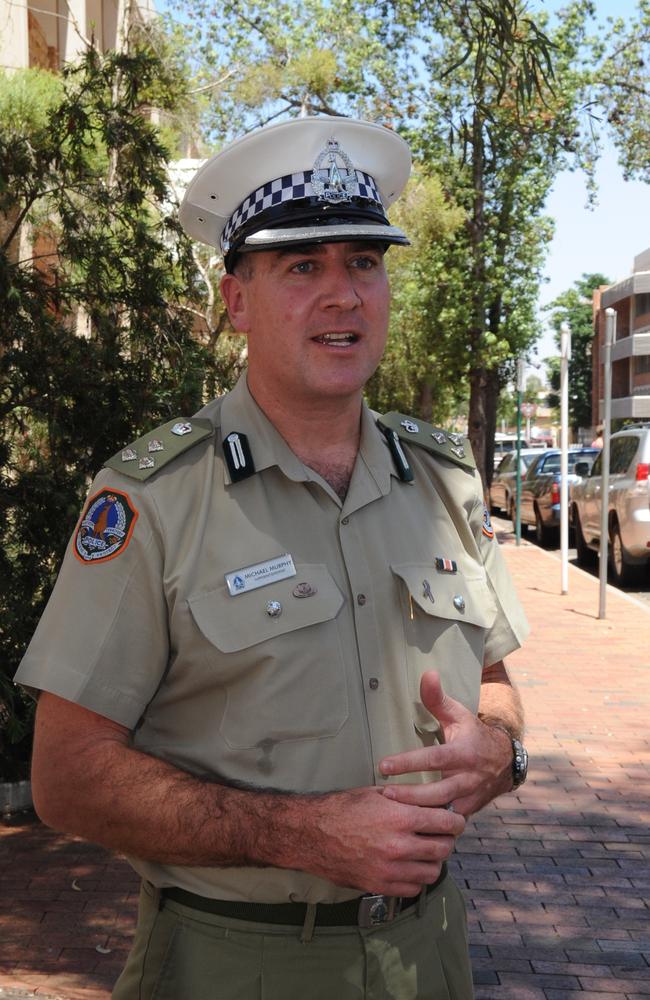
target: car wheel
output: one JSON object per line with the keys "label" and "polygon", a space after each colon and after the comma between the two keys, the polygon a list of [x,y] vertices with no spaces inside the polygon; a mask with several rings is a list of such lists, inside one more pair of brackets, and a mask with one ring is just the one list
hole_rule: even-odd
{"label": "car wheel", "polygon": [[573,515],[573,522],[575,537],[575,542],[577,561],[580,565],[588,565],[593,563],[595,553],[589,547],[585,541],[581,526],[579,514],[576,506],[572,507]]}
{"label": "car wheel", "polygon": [[618,585],[624,585],[634,583],[639,580],[645,569],[645,565],[633,564],[629,562],[623,545],[619,526],[617,521],[613,521],[610,531],[609,560],[610,571],[613,582]]}
{"label": "car wheel", "polygon": [[553,543],[556,534],[555,530],[550,528],[545,525],[542,518],[538,507],[535,505],[535,535],[537,543],[542,547],[547,547]]}

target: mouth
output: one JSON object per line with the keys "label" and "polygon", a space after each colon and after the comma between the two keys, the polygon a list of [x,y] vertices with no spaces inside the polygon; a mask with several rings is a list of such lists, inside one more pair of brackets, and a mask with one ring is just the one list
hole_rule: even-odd
{"label": "mouth", "polygon": [[343,332],[339,333],[325,333],[311,339],[317,343],[338,348],[345,348],[350,346],[359,341],[359,336],[352,332]]}

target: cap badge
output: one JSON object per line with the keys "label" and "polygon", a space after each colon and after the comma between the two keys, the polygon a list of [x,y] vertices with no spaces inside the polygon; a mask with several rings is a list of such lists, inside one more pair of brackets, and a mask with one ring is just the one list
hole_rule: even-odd
{"label": "cap badge", "polygon": [[419,433],[419,425],[415,422],[409,419],[404,419],[406,420],[401,421],[401,426],[405,428],[408,433],[415,434]]}
{"label": "cap badge", "polygon": [[313,167],[311,183],[313,192],[319,199],[332,203],[350,202],[352,196],[358,193],[358,184],[356,171],[349,157],[340,147],[336,140],[329,139],[326,147],[318,156]]}
{"label": "cap badge", "polygon": [[296,598],[305,598],[313,596],[317,593],[317,588],[307,582],[303,582],[296,585],[292,592],[293,596]]}

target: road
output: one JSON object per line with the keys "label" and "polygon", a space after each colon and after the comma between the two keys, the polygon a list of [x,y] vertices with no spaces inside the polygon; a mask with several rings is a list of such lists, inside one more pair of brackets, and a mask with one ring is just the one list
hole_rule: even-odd
{"label": "road", "polygon": [[[640,584],[619,588],[624,592],[650,606],[650,567]],[[512,534],[513,530],[511,521],[503,517],[492,515],[491,519],[497,533]],[[598,561],[597,556],[592,566],[579,567],[597,577],[598,575]],[[569,562],[578,567],[576,549],[569,549]],[[555,549],[551,547],[548,551],[560,561],[560,552],[559,547]],[[528,534],[524,535],[526,540],[536,544],[533,531],[529,530]]]}

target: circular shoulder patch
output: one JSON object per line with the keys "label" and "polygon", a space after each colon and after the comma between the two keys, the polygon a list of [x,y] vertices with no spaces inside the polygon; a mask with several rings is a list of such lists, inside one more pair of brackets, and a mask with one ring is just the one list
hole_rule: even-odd
{"label": "circular shoulder patch", "polygon": [[126,548],[130,540],[138,515],[127,493],[112,489],[103,489],[89,500],[83,513],[74,541],[74,554],[83,563],[95,563],[113,558]]}
{"label": "circular shoulder patch", "polygon": [[484,503],[483,512],[483,517],[482,530],[484,535],[492,540],[494,537],[494,529],[491,523],[490,514],[487,506]]}

